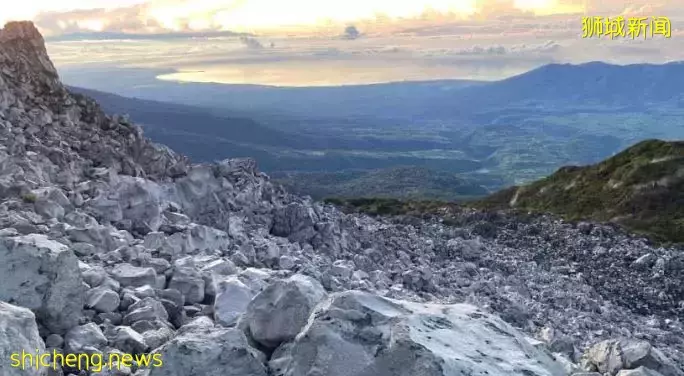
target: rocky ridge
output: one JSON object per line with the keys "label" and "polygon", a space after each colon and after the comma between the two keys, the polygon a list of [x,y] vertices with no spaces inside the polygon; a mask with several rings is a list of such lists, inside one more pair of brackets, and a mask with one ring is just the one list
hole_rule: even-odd
{"label": "rocky ridge", "polygon": [[[270,182],[251,159],[226,160],[213,164],[194,165],[170,150],[145,139],[140,128],[122,117],[105,115],[93,100],[67,92],[47,55],[41,35],[30,22],[8,23],[0,33],[0,299],[0,357],[4,359],[19,346],[73,353],[162,353],[165,366],[157,368],[133,367],[101,371],[98,375],[354,375],[647,375],[684,376],[684,296],[681,289],[684,266],[681,250],[656,247],[603,225],[574,225],[540,216],[527,222],[475,211],[463,211],[461,226],[448,226],[436,221],[395,221],[339,212],[335,207],[290,194]],[[0,366],[2,375],[26,375],[2,360]],[[78,374],[78,370],[64,369],[57,374]],[[45,368],[27,374],[47,375]]]}

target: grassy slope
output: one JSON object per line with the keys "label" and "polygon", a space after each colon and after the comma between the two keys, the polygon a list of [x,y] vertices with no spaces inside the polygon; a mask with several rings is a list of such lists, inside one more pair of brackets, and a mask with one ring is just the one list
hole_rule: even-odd
{"label": "grassy slope", "polygon": [[660,241],[684,242],[684,142],[670,142],[647,139],[600,163],[584,167],[569,166],[560,169],[549,177],[524,186],[506,189],[474,204],[480,208],[513,208],[558,214],[569,220],[586,219],[617,222],[636,232],[651,236]]}

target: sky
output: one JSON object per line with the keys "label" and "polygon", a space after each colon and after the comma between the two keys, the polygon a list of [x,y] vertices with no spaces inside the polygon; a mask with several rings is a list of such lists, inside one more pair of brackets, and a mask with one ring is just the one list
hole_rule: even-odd
{"label": "sky", "polygon": [[[0,22],[19,19],[32,19],[48,39],[48,49],[58,69],[66,71],[94,65],[123,68],[145,68],[164,72],[159,79],[208,82],[265,84],[295,86],[350,84],[452,78],[497,79],[520,73],[548,63],[562,62],[577,63],[600,60],[619,64],[684,60],[683,37],[678,26],[684,19],[684,6],[677,0],[301,0],[32,0],[15,3],[0,14]],[[672,38],[631,39],[582,39],[582,16],[666,17],[672,20]],[[116,40],[97,40],[96,35],[107,32],[159,37],[145,40],[123,37]],[[65,34],[90,33],[89,40],[65,40]],[[251,35],[216,34],[209,37],[201,32],[243,32]],[[172,39],[164,38],[168,33],[186,36]],[[353,34],[346,28],[354,26]]]}
{"label": "sky", "polygon": [[3,9],[0,22],[10,19],[38,19],[45,31],[51,34],[78,29],[85,29],[99,31],[107,29],[111,30],[135,32],[158,32],[162,30],[188,30],[217,29],[243,31],[261,31],[289,27],[308,27],[343,22],[356,22],[381,18],[388,20],[417,18],[426,15],[449,14],[455,18],[471,16],[479,12],[491,12],[528,11],[544,14],[584,10],[584,0],[285,0],[70,0],[55,1],[49,0],[33,0],[15,3],[13,7]]}

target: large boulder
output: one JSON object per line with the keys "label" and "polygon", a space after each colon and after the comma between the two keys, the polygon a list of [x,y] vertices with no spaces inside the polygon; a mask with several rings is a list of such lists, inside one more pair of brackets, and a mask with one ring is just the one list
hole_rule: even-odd
{"label": "large boulder", "polygon": [[124,324],[130,325],[140,321],[157,321],[166,322],[169,318],[168,313],[162,303],[152,297],[148,297],[134,303],[128,308],[128,312],[123,319]]}
{"label": "large boulder", "polygon": [[83,353],[94,353],[103,350],[108,342],[108,340],[97,325],[93,323],[89,323],[84,325],[78,326],[71,329],[67,332],[64,338],[65,344],[65,349],[67,353],[72,353],[76,354]]}
{"label": "large boulder", "polygon": [[312,208],[299,203],[292,203],[285,206],[274,209],[273,220],[273,224],[271,230],[271,234],[282,237],[288,237],[313,226],[317,219],[316,214]]}
{"label": "large boulder", "polygon": [[116,327],[111,327],[104,333],[111,345],[115,348],[130,354],[137,354],[142,353],[148,349],[148,346],[143,336],[131,328],[126,326],[118,326]]}
{"label": "large boulder", "polygon": [[277,281],[256,296],[250,303],[245,314],[245,319],[248,324],[249,332],[252,338],[263,346],[274,348],[284,342],[292,340],[306,324],[309,317],[316,305],[326,297],[326,292],[319,282],[307,276],[297,274],[286,279]]}
{"label": "large boulder", "polygon": [[103,221],[116,222],[123,220],[131,220],[133,229],[139,232],[146,233],[158,230],[162,222],[161,188],[155,182],[141,178],[121,175],[115,177],[108,192],[104,192],[99,196],[91,200],[88,204],[92,212]]}
{"label": "large boulder", "polygon": [[664,376],[660,373],[643,367],[639,367],[639,368],[631,370],[622,370],[618,372],[617,376]]}
{"label": "large boulder", "polygon": [[28,309],[16,306],[0,301],[0,375],[7,376],[47,376],[47,368],[42,367],[38,369],[34,367],[27,366],[25,370],[20,369],[17,363],[13,361],[12,354],[19,354],[20,357],[23,350],[24,352],[36,355],[36,349],[40,353],[45,353],[45,345],[39,334],[34,314]]}
{"label": "large boulder", "polygon": [[102,312],[104,313],[116,311],[119,307],[120,301],[119,295],[115,292],[107,287],[103,286],[99,286],[87,291],[86,298],[86,306],[94,309],[98,312]]}
{"label": "large boulder", "polygon": [[155,286],[157,278],[156,271],[150,267],[137,267],[127,263],[123,263],[115,266],[111,272],[113,278],[119,282],[124,287],[141,287],[146,285],[151,286]]}
{"label": "large boulder", "polygon": [[599,342],[588,349],[583,356],[582,361],[583,368],[588,371],[596,371],[611,376],[615,375],[622,370],[633,370],[643,366],[651,371],[656,371],[665,376],[684,376],[684,371],[681,370],[659,350],[655,348],[649,343],[645,341],[630,339],[613,339]]}
{"label": "large boulder", "polygon": [[217,295],[214,304],[214,317],[217,323],[228,327],[236,325],[239,319],[246,311],[249,304],[254,296],[254,292],[248,286],[241,282],[237,276],[232,276],[218,283],[217,290]]}
{"label": "large boulder", "polygon": [[205,296],[205,281],[199,271],[191,267],[180,267],[175,270],[167,288],[179,290],[183,295],[186,302],[191,304],[195,303],[199,303],[203,301]]}
{"label": "large boulder", "polygon": [[33,310],[41,323],[52,332],[60,334],[77,325],[82,314],[85,292],[78,261],[75,255],[64,245],[48,239],[45,235],[31,234],[19,237],[0,238],[0,275],[2,279],[0,286],[0,299]]}
{"label": "large boulder", "polygon": [[186,376],[190,375],[207,376],[266,376],[267,372],[263,362],[266,356],[249,346],[248,341],[243,332],[237,329],[217,328],[209,324],[190,327],[172,340],[154,351],[161,354],[163,361],[163,366],[150,369],[149,376]]}
{"label": "large boulder", "polygon": [[349,291],[334,295],[317,309],[306,327],[294,342],[277,349],[270,363],[272,374],[282,376],[295,376],[313,374],[331,376],[446,376],[479,375],[535,376],[566,376],[565,369],[547,353],[534,347],[523,335],[499,318],[482,312],[473,306],[463,304],[451,305],[421,304],[396,301],[357,291]]}

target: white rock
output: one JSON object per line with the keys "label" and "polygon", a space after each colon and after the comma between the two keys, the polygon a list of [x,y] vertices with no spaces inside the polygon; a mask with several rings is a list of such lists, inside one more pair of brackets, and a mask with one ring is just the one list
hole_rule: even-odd
{"label": "white rock", "polygon": [[37,370],[33,367],[28,367],[24,370],[17,367],[12,360],[11,355],[18,353],[20,357],[22,350],[31,354],[36,354],[36,349],[40,353],[45,353],[45,345],[39,334],[35,319],[35,315],[28,309],[16,306],[0,301],[0,375],[7,376],[47,376],[47,369],[42,367]]}
{"label": "white rock", "polygon": [[631,370],[622,370],[618,372],[616,376],[664,376],[660,373],[643,367],[641,367]]}
{"label": "white rock", "polygon": [[277,281],[255,296],[248,306],[245,315],[245,320],[248,324],[250,336],[257,342],[267,347],[274,348],[282,343],[293,339],[305,325],[311,313],[317,304],[324,299],[327,295],[324,289],[318,281],[303,275],[297,274],[287,279]]}
{"label": "white rock", "polygon": [[612,375],[623,369],[633,369],[642,366],[658,372],[666,376],[680,376],[684,375],[684,371],[678,368],[657,349],[651,346],[648,342],[636,340],[604,340],[594,345],[583,354],[582,362],[585,368],[589,367],[593,367],[600,372]]}
{"label": "white rock", "polygon": [[243,283],[236,276],[232,276],[218,283],[217,290],[217,294],[214,305],[214,316],[217,323],[226,326],[232,326],[236,324],[239,318],[243,315],[254,295],[253,290]]}
{"label": "white rock", "polygon": [[86,306],[94,309],[98,312],[113,312],[118,309],[120,302],[119,294],[106,287],[97,287],[86,291]]}
{"label": "white rock", "polygon": [[415,376],[505,375],[510,376],[566,376],[565,370],[548,355],[527,343],[521,334],[497,317],[483,313],[473,306],[461,304],[452,305],[423,304],[394,301],[366,293],[352,291],[334,295],[315,312],[307,326],[290,347],[277,352],[270,364],[274,374],[280,376],[295,376],[313,374],[332,376]]}
{"label": "white rock", "polygon": [[167,321],[169,318],[168,313],[162,304],[154,298],[146,298],[132,304],[128,309],[128,313],[124,316],[123,320],[124,324],[129,325],[139,321],[153,321],[157,320],[162,321]]}
{"label": "white rock", "polygon": [[148,376],[186,376],[190,375],[213,376],[267,376],[267,372],[262,362],[265,356],[249,346],[247,339],[242,331],[236,329],[216,328],[199,325],[183,333],[155,351],[160,352],[164,363],[162,367],[152,367]]}
{"label": "white rock", "polygon": [[205,282],[201,274],[193,268],[187,267],[180,267],[175,270],[171,279],[168,284],[168,288],[177,290],[181,292],[185,298],[186,302],[191,304],[196,303],[200,303],[204,300],[205,290]]}
{"label": "white rock", "polygon": [[111,273],[113,278],[119,282],[123,287],[139,287],[147,285],[154,286],[156,285],[156,271],[152,268],[147,268],[137,267],[127,263],[123,263],[115,266]]}
{"label": "white rock", "polygon": [[106,330],[105,334],[110,344],[117,349],[118,349],[125,353],[134,354],[139,354],[144,352],[149,348],[143,336],[128,326],[116,326],[118,327],[113,327]]}
{"label": "white rock", "polygon": [[65,245],[49,240],[44,235],[33,234],[11,238],[0,238],[0,275],[2,279],[0,286],[0,299],[31,309],[35,312],[38,320],[54,333],[63,333],[78,323],[84,303],[84,295],[83,282],[77,258]]}
{"label": "white rock", "polygon": [[67,332],[64,338],[65,342],[65,352],[77,354],[80,353],[91,353],[101,351],[108,343],[107,339],[98,326],[92,322],[84,325],[74,327]]}

